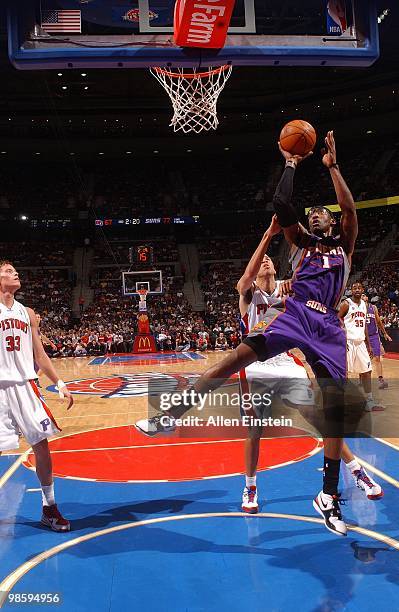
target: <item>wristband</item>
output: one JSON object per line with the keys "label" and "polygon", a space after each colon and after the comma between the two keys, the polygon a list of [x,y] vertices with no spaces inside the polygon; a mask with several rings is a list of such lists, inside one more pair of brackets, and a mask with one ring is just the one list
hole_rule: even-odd
{"label": "wristband", "polygon": [[56,387],[59,393],[59,397],[62,399],[64,399],[65,396],[64,395],[60,390],[61,387],[65,387],[66,386],[64,382],[60,378],[57,382]]}
{"label": "wristband", "polygon": [[286,162],[285,167],[290,167],[294,169],[296,169],[297,164],[296,164],[295,160],[291,159],[287,159]]}
{"label": "wristband", "polygon": [[332,165],[328,167],[330,168],[335,168],[339,170],[339,166],[336,162],[332,164],[330,164]]}

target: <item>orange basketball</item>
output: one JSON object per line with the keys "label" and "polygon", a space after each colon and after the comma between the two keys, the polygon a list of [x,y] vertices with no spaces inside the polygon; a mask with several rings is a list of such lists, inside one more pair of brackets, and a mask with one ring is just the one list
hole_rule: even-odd
{"label": "orange basketball", "polygon": [[280,146],[286,151],[296,155],[303,156],[310,152],[314,148],[316,141],[316,132],[312,125],[306,121],[297,119],[289,122],[282,129],[280,135]]}

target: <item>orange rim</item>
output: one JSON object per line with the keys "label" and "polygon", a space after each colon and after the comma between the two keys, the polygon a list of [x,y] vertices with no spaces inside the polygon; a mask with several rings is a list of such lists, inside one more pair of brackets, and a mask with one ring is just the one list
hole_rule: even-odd
{"label": "orange rim", "polygon": [[167,70],[160,67],[154,67],[153,70],[162,75],[167,76],[171,78],[178,78],[176,79],[183,78],[187,79],[200,78],[204,78],[212,75],[217,74],[230,68],[230,65],[226,64],[217,68],[203,72],[195,73],[179,73],[171,72]]}

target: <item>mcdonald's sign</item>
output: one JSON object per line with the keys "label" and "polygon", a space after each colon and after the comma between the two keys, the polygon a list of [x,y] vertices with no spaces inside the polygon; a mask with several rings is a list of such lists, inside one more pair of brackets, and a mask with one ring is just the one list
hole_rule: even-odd
{"label": "mcdonald's sign", "polygon": [[139,334],[135,337],[133,349],[133,353],[156,353],[156,348],[155,341],[153,336],[149,334]]}

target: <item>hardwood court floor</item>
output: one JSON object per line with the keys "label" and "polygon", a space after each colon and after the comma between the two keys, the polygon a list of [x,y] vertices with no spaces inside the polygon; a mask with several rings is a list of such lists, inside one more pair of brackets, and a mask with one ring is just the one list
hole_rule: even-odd
{"label": "hardwood court floor", "polygon": [[[41,376],[42,394],[62,430],[60,437],[90,430],[130,425],[139,418],[147,414],[147,381],[166,376],[176,377],[200,374],[213,364],[223,359],[226,353],[221,352],[209,352],[198,355],[191,353],[186,358],[165,354],[158,354],[154,356],[130,356],[99,358],[63,358],[54,360],[54,364],[61,378],[67,382],[74,395],[74,405],[70,411],[66,410],[65,403],[60,400],[45,376]],[[399,444],[399,414],[397,408],[397,400],[399,393],[399,359],[384,359],[384,377],[389,381],[389,389],[375,392],[375,396],[386,408],[385,412],[373,414],[374,423],[378,425],[375,430],[375,436],[387,439],[394,444]],[[27,446],[22,438],[20,450],[10,454],[27,450]],[[118,393],[119,387],[125,387],[125,391]]]}

